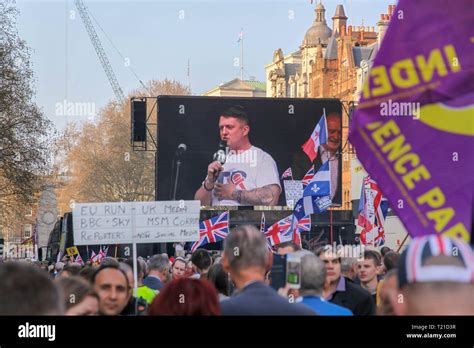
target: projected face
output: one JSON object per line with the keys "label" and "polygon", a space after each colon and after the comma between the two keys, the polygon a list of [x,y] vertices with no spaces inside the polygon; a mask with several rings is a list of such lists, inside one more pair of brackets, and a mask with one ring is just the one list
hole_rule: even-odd
{"label": "projected face", "polygon": [[333,113],[328,115],[327,119],[328,141],[326,145],[328,149],[332,152],[336,152],[341,145],[342,134],[341,133],[341,118],[339,114]]}
{"label": "projected face", "polygon": [[223,117],[221,116],[219,120],[219,127],[221,140],[227,141],[227,145],[230,150],[240,150],[242,146],[248,143],[249,126],[243,121],[237,118],[233,117]]}

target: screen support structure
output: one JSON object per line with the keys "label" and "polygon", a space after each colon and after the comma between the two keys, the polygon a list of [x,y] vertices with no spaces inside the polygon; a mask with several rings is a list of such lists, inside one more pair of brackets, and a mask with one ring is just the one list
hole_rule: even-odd
{"label": "screen support structure", "polygon": [[[130,105],[137,100],[141,101],[145,100],[147,107],[149,102],[152,104],[150,111],[148,113],[148,106],[147,109],[147,114],[145,126],[146,126],[146,137],[143,142],[134,142],[133,135],[133,113],[131,108],[131,117],[130,121],[131,129],[131,146],[133,151],[145,151],[154,152],[154,167],[155,181],[154,196],[155,200],[158,200],[157,180],[158,163],[157,138],[158,130],[157,132],[158,122],[158,108],[157,97],[132,97],[130,100]],[[159,243],[159,251],[162,253],[166,252],[166,243]],[[151,121],[153,116],[155,117],[154,123]],[[146,141],[149,137],[150,142]],[[148,146],[151,142],[152,146]]]}

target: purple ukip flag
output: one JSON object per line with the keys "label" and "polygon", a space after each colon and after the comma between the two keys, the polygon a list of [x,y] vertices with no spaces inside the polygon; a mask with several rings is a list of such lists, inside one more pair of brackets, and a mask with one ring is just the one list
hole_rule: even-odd
{"label": "purple ukip flag", "polygon": [[376,57],[364,84],[360,101],[350,125],[350,141],[356,147],[357,156],[367,171],[377,182],[412,237],[437,233],[469,241],[472,219],[474,188],[474,54],[474,13],[472,9],[472,0],[459,0],[448,2],[441,0],[400,0],[396,8],[390,14],[390,23]]}

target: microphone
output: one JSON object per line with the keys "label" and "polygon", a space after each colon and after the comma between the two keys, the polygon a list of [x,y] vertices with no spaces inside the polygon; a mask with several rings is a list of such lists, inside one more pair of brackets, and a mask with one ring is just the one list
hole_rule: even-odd
{"label": "microphone", "polygon": [[218,147],[218,149],[215,154],[214,152],[213,159],[213,161],[218,161],[222,164],[220,165],[224,165],[226,160],[226,153],[227,143],[225,140],[221,140]]}
{"label": "microphone", "polygon": [[187,148],[186,144],[181,143],[177,148],[177,149],[175,153],[175,155],[179,157],[180,156],[185,152],[186,152]]}

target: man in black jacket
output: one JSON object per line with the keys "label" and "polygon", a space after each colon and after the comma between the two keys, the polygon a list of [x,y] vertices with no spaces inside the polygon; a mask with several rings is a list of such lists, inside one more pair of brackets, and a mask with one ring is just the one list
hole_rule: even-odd
{"label": "man in black jacket", "polygon": [[278,294],[273,288],[265,284],[265,273],[271,268],[272,260],[272,255],[267,248],[267,242],[264,236],[255,226],[249,225],[245,225],[234,228],[225,240],[224,250],[222,262],[225,271],[229,273],[237,289],[230,299],[221,302],[221,309],[222,315],[315,315],[316,313],[310,308],[302,304],[291,303],[286,299]]}
{"label": "man in black jacket", "polygon": [[317,251],[317,255],[325,262],[327,271],[326,281],[324,286],[323,297],[327,300],[335,304],[342,306],[351,310],[354,315],[375,315],[375,303],[370,293],[350,280],[342,276],[341,271],[341,258],[329,245]]}
{"label": "man in black jacket", "polygon": [[148,267],[149,271],[147,277],[143,279],[143,284],[153,290],[161,290],[170,277],[170,264],[168,256],[165,254],[161,254],[159,255],[155,255],[150,259],[148,263]]}

